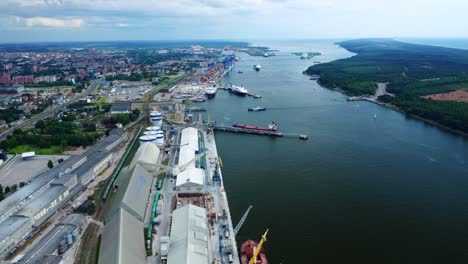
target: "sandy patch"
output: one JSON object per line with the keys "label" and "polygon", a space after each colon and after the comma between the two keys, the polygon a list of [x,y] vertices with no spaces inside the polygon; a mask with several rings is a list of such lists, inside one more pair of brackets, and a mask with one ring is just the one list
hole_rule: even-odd
{"label": "sandy patch", "polygon": [[422,98],[435,100],[442,101],[450,101],[463,102],[468,103],[468,92],[464,90],[458,90],[453,92],[445,93],[434,94],[423,96],[422,97]]}

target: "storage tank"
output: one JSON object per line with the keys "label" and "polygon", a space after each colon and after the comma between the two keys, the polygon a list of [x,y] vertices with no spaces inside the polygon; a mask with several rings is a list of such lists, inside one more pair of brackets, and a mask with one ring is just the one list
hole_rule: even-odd
{"label": "storage tank", "polygon": [[163,116],[162,113],[154,111],[150,113],[150,120],[153,125],[157,126],[161,126],[162,124],[162,120]]}
{"label": "storage tank", "polygon": [[161,130],[161,132],[158,132],[157,136],[156,134],[156,144],[159,146],[163,146],[164,144],[164,134]]}
{"label": "storage tank", "polygon": [[147,127],[146,130],[147,131],[160,131],[161,129],[161,127],[159,126],[149,126],[151,127]]}
{"label": "storage tank", "polygon": [[139,137],[140,143],[140,144],[151,143],[156,143],[157,137],[157,135],[144,135]]}
{"label": "storage tank", "polygon": [[158,131],[146,131],[142,134],[147,135],[157,135],[158,133]]}

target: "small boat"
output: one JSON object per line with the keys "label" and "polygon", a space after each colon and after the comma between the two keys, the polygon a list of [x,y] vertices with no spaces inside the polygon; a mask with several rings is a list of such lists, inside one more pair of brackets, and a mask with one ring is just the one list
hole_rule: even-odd
{"label": "small boat", "polygon": [[238,74],[242,74],[243,72],[239,70],[238,73]]}
{"label": "small boat", "polygon": [[249,108],[248,107],[248,111],[265,111],[268,109],[265,107],[255,106],[257,107]]}
{"label": "small boat", "polygon": [[258,99],[263,98],[259,95],[254,95],[253,98]]}
{"label": "small boat", "polygon": [[253,68],[254,68],[255,71],[260,71],[261,67],[261,65],[259,64],[255,64]]}

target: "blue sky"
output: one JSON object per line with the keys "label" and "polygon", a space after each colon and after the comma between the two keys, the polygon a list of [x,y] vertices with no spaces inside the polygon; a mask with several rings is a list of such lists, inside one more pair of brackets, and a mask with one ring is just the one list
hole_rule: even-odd
{"label": "blue sky", "polygon": [[468,38],[468,20],[466,16],[468,1],[459,0],[310,0],[128,0],[0,0],[0,42],[121,40],[167,40],[212,39],[250,40],[273,39],[353,38],[368,37],[457,37]]}

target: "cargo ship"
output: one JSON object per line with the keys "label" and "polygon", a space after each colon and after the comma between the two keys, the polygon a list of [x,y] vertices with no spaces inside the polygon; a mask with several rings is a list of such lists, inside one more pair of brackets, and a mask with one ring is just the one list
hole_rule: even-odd
{"label": "cargo ship", "polygon": [[207,88],[206,91],[207,98],[211,99],[215,97],[217,92],[217,89],[219,89],[215,86],[214,86]]}
{"label": "cargo ship", "polygon": [[233,127],[245,129],[255,130],[264,131],[277,131],[277,126],[275,122],[273,122],[269,124],[268,127],[263,127],[247,125],[246,124],[238,123],[234,124]]}
{"label": "cargo ship", "polygon": [[230,88],[230,91],[238,95],[243,96],[247,95],[248,94],[248,90],[241,86],[232,85]]}
{"label": "cargo ship", "polygon": [[255,106],[257,107],[249,108],[248,107],[248,111],[265,111],[268,109],[265,107]]}

